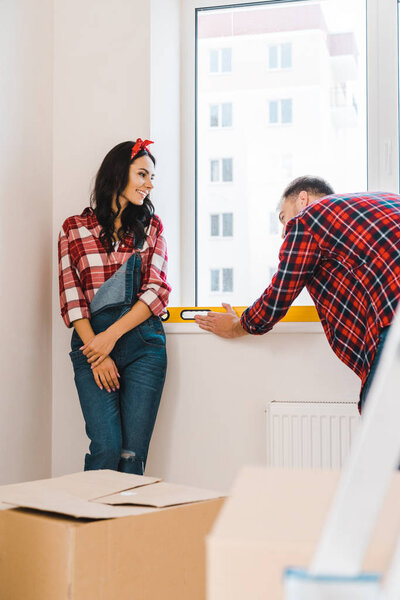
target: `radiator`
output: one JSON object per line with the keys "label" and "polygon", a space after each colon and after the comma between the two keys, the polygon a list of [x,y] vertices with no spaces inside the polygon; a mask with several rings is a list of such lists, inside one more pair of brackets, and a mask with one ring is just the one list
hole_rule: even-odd
{"label": "radiator", "polygon": [[272,467],[305,468],[329,468],[336,469],[341,468],[347,456],[360,419],[356,403],[279,402],[273,401],[267,406],[267,464]]}

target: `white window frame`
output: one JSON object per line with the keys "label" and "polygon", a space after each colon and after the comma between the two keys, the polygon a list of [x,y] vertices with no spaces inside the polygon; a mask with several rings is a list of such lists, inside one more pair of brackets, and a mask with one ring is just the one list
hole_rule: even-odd
{"label": "white window frame", "polygon": [[[293,109],[293,98],[286,97],[284,98],[269,98],[267,102],[267,125],[272,127],[291,126],[294,120],[293,117],[294,110]],[[291,115],[292,119],[289,121],[283,122],[282,117],[282,102],[287,100],[291,100]],[[270,102],[278,102],[278,121],[274,122],[270,122]]]}
{"label": "white window frame", "polygon": [[[267,66],[267,70],[271,72],[282,71],[280,70],[287,71],[293,68],[293,54],[292,52],[293,44],[289,42],[281,42],[283,43],[269,44],[268,46],[267,61],[268,59]],[[290,45],[291,49],[291,65],[286,67],[282,66],[282,46],[286,44]],[[271,67],[269,63],[270,63],[270,52],[271,48],[278,48],[278,65],[275,67]]]}
{"label": "white window frame", "polygon": [[[234,214],[232,210],[228,212],[214,212],[210,213],[210,217],[209,224],[210,228],[209,235],[210,240],[233,240],[234,236],[234,232],[232,235],[223,235],[223,215],[228,215],[226,214],[232,215],[232,231],[234,231]],[[218,235],[212,235],[211,230],[211,217],[213,216],[218,217],[218,231],[219,231]]]}
{"label": "white window frame", "polygon": [[[209,102],[209,130],[231,130],[233,126],[233,102],[225,101],[218,101],[214,102]],[[231,121],[231,125],[222,125],[223,109],[222,110],[223,105],[228,105],[226,104],[230,104],[232,109],[231,114],[232,118]],[[218,125],[211,125],[211,106],[218,106]]]}
{"label": "white window frame", "polygon": [[[209,160],[209,185],[231,185],[234,181],[234,160],[232,156],[224,156],[222,157],[211,157],[207,160]],[[227,181],[223,180],[223,160],[232,160],[232,179]],[[211,162],[215,162],[218,161],[219,165],[219,172],[220,178],[217,180],[211,180]]]}
{"label": "white window frame", "polygon": [[[235,292],[234,281],[234,272],[235,270],[233,266],[229,267],[211,267],[209,268],[210,278],[209,282],[210,284],[210,291],[209,293],[213,295],[218,295],[222,293],[225,294],[232,294]],[[232,291],[224,291],[223,288],[223,271],[224,269],[228,269],[232,270],[232,280],[233,282]],[[213,271],[218,271],[219,273],[219,277],[218,281],[219,285],[219,289],[217,290],[211,290],[211,272]]]}
{"label": "white window frame", "polygon": [[[232,74],[233,68],[233,57],[232,48],[229,46],[220,46],[216,48],[209,48],[209,57],[211,51],[218,51],[218,71],[211,71],[210,66],[210,59],[208,65],[208,74],[211,76],[215,76],[228,75]],[[231,52],[231,71],[222,71],[222,51],[230,48]]]}
{"label": "white window frame", "polygon": [[[368,187],[370,191],[376,190],[398,192],[399,188],[398,106],[398,9],[397,0],[367,0],[367,115],[368,137],[367,153],[368,167]],[[181,0],[181,109],[181,154],[182,158],[181,181],[182,202],[181,211],[181,249],[183,256],[181,278],[181,302],[186,305],[194,305],[195,297],[196,224],[194,199],[196,190],[195,169],[196,136],[195,125],[195,74],[194,70],[196,50],[195,27],[195,15],[198,8],[254,5],[253,1],[229,2],[222,0]]]}

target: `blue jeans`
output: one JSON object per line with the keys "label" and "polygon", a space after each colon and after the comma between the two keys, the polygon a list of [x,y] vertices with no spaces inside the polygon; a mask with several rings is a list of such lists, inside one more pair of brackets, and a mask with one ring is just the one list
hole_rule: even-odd
{"label": "blue jeans", "polygon": [[370,388],[378,366],[384,345],[390,326],[387,326],[381,330],[377,347],[375,357],[371,365],[370,371],[366,381],[363,387],[360,397],[360,411],[362,412],[365,404],[368,393]]}
{"label": "blue jeans", "polygon": [[[72,337],[70,357],[73,365],[76,385],[90,443],[89,452],[85,458],[85,470],[108,469],[143,475],[145,468],[149,446],[158,410],[166,373],[166,357],[165,336],[160,318],[152,316],[143,323],[125,334],[119,339],[110,355],[116,364],[120,375],[120,390],[108,392],[97,387],[89,363],[79,348],[83,344],[75,330]],[[119,271],[102,286],[95,296],[90,308],[95,310],[91,317],[91,325],[96,334],[103,331],[127,312],[136,301],[140,282],[140,255],[134,254]]]}

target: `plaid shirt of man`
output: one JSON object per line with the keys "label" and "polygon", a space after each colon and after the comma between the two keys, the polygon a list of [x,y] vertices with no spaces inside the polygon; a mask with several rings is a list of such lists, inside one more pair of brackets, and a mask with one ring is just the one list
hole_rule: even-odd
{"label": "plaid shirt of man", "polygon": [[[87,207],[81,215],[73,216],[65,221],[60,232],[58,245],[59,265],[59,282],[61,314],[67,327],[71,327],[74,320],[85,318],[90,319],[90,303],[96,292],[108,278],[112,276],[131,255],[135,250],[133,244],[133,235],[129,234],[122,240],[117,249],[107,254],[99,239],[101,228],[92,209]],[[171,289],[166,280],[167,264],[167,251],[165,239],[162,235],[163,226],[158,216],[153,216],[147,230],[147,237],[140,252],[142,261],[141,268],[141,288],[137,298],[147,304],[153,315],[160,316],[165,310]]]}
{"label": "plaid shirt of man", "polygon": [[381,329],[391,324],[400,296],[400,196],[386,193],[359,194],[326,196],[308,206],[287,224],[285,238],[280,250],[278,270],[264,293],[242,314],[241,323],[246,331],[252,334],[262,334],[268,332],[285,314],[302,289],[306,287],[314,302],[327,338],[336,355],[360,377],[363,386],[368,376],[375,353]]}

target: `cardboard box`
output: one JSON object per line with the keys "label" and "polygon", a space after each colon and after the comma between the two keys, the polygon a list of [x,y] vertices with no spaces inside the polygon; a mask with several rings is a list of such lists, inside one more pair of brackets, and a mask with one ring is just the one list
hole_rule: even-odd
{"label": "cardboard box", "polygon": [[221,495],[216,492],[168,484],[157,479],[108,471],[92,471],[51,479],[0,487],[0,501],[23,508],[0,510],[0,600],[205,600],[205,538],[223,502]]}
{"label": "cardboard box", "polygon": [[[339,473],[330,471],[300,470],[278,470],[248,467],[240,472],[231,494],[220,513],[206,541],[207,555],[207,600],[283,600],[283,572],[286,567],[309,567],[331,504],[339,478]],[[396,472],[376,526],[363,566],[363,570],[383,572],[389,564],[400,529],[400,473]]]}

